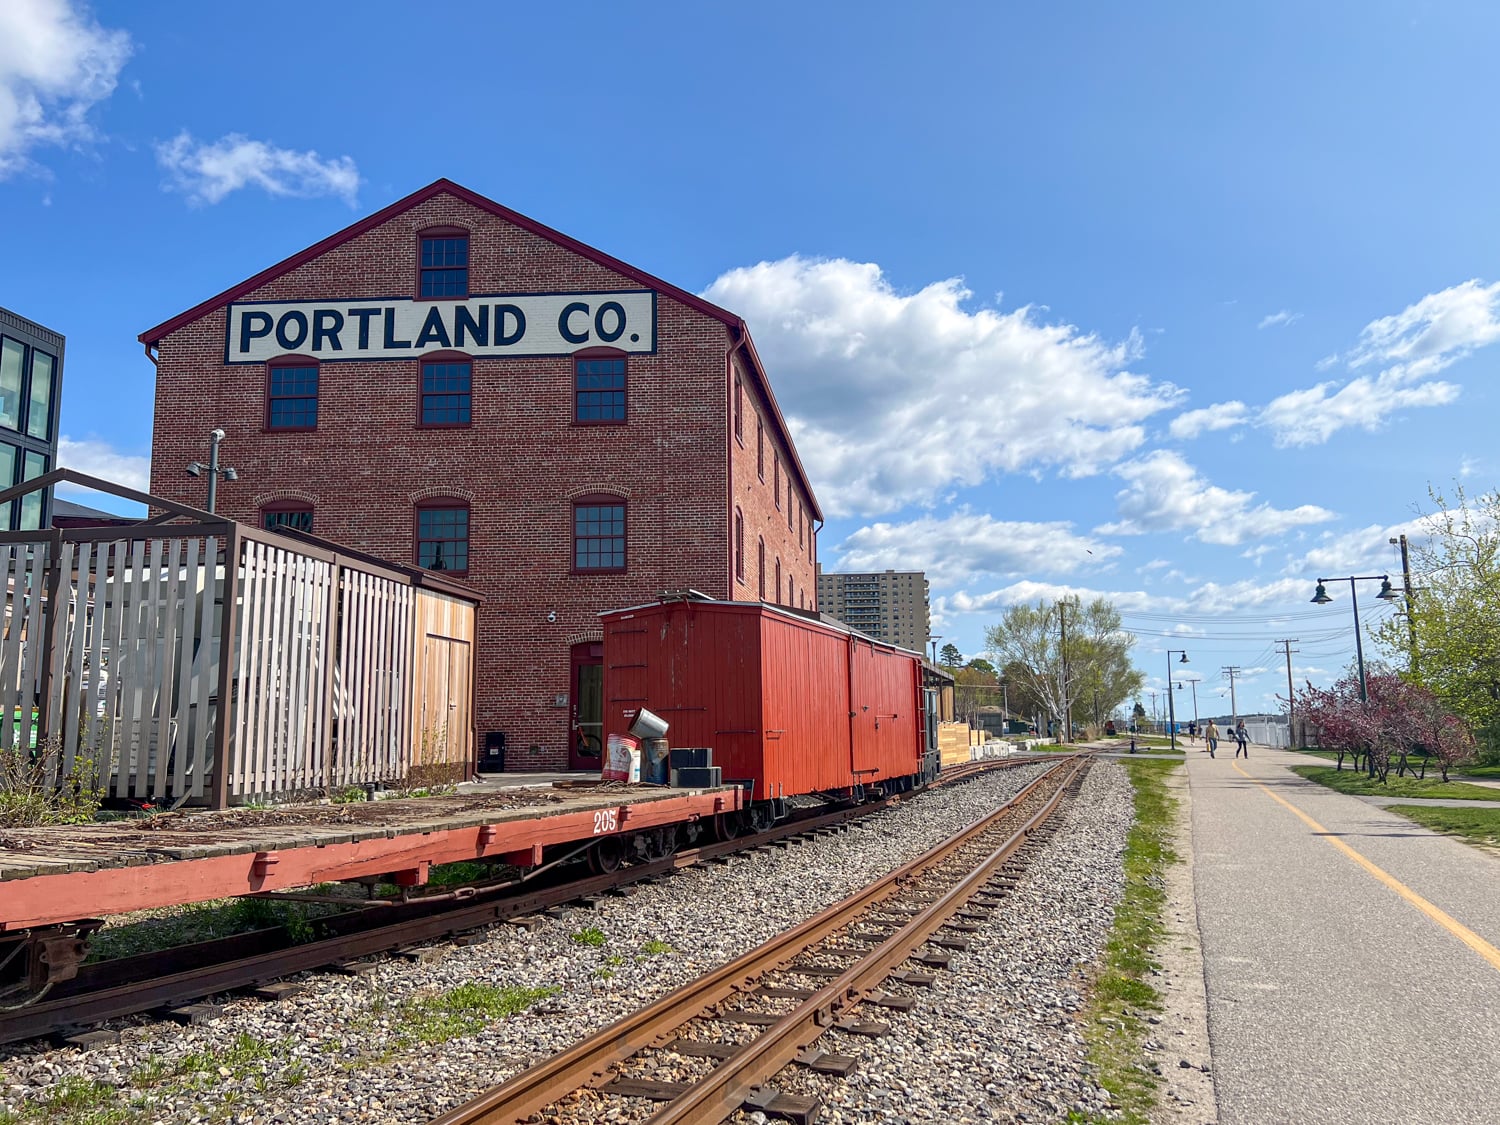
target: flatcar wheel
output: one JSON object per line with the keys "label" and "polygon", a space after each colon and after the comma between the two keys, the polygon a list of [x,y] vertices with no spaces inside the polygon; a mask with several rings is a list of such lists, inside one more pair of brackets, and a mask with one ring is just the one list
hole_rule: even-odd
{"label": "flatcar wheel", "polygon": [[597,875],[610,874],[619,869],[623,862],[625,851],[621,838],[617,836],[606,836],[595,842],[589,849],[587,855],[588,865],[592,873]]}
{"label": "flatcar wheel", "polygon": [[675,826],[666,826],[645,834],[644,841],[648,862],[666,858],[676,853],[678,844],[677,832]]}
{"label": "flatcar wheel", "polygon": [[752,805],[749,811],[749,824],[751,832],[760,833],[769,831],[775,822],[771,807],[768,803],[762,802]]}
{"label": "flatcar wheel", "polygon": [[718,814],[714,819],[714,827],[715,835],[719,841],[724,842],[737,838],[743,831],[742,815],[740,811],[736,810]]}

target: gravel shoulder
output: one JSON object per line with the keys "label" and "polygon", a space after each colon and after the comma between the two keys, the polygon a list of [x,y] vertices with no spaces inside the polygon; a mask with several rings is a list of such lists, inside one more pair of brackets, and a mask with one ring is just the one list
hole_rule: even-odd
{"label": "gravel shoulder", "polygon": [[1155,954],[1161,966],[1160,990],[1162,1009],[1151,1042],[1157,1047],[1151,1053],[1165,1080],[1153,1121],[1158,1125],[1217,1125],[1217,1104],[1212,1071],[1204,965],[1193,879],[1193,853],[1191,823],[1191,792],[1186,769],[1169,774],[1164,781],[1177,805],[1173,847],[1180,861],[1168,866],[1166,876],[1165,936]]}
{"label": "gravel shoulder", "polygon": [[[530,930],[502,926],[426,965],[387,959],[365,978],[306,973],[307,992],[275,1005],[231,998],[215,1023],[190,1029],[143,1019],[121,1022],[122,1043],[88,1052],[32,1046],[0,1051],[0,1120],[34,1121],[343,1123],[426,1120],[771,937],[915,856],[1005,801],[1045,768],[1039,765],[995,774],[923,795],[835,837],[683,873],[591,910],[571,910]],[[1098,762],[1064,823],[1003,908],[909,1015],[895,1018],[891,1036],[860,1045],[870,1058],[832,1106],[839,1122],[1063,1120],[1069,1112],[1101,1113],[1109,1097],[1086,1078],[1076,1014],[1122,884],[1119,857],[1131,817],[1130,785],[1117,766]],[[496,1017],[495,1004],[515,998],[523,1011]]]}

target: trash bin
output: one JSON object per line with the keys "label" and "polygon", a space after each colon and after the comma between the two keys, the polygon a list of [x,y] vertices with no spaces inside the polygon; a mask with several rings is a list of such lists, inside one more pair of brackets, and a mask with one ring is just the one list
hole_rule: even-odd
{"label": "trash bin", "polygon": [[666,738],[647,738],[642,745],[643,756],[642,769],[644,781],[656,784],[668,784],[670,777],[669,746]]}

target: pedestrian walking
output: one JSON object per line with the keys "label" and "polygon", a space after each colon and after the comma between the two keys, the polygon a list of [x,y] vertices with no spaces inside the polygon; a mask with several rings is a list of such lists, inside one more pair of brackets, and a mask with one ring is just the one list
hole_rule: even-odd
{"label": "pedestrian walking", "polygon": [[1204,729],[1204,733],[1210,757],[1216,757],[1215,751],[1217,747],[1219,734],[1217,726],[1211,718],[1207,723]]}
{"label": "pedestrian walking", "polygon": [[1237,742],[1237,749],[1234,757],[1238,758],[1242,753],[1248,761],[1248,735],[1244,720],[1239,720],[1234,730],[1234,736]]}
{"label": "pedestrian walking", "polygon": [[1196,720],[1189,723],[1188,727],[1189,743],[1191,745],[1193,740],[1198,736],[1198,725]]}

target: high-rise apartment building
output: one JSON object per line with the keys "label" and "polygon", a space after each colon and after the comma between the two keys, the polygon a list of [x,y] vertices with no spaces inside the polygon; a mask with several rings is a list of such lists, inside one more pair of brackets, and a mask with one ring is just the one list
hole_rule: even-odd
{"label": "high-rise apartment building", "polygon": [[818,607],[821,611],[874,638],[918,652],[925,652],[930,631],[929,585],[923,572],[898,572],[890,569],[883,572],[851,574],[823,572],[820,567],[817,576]]}

